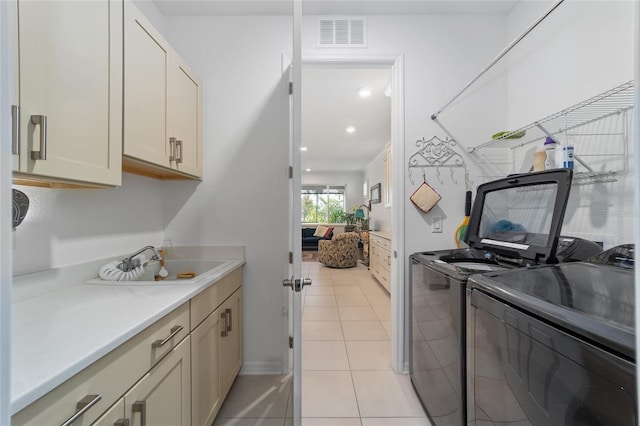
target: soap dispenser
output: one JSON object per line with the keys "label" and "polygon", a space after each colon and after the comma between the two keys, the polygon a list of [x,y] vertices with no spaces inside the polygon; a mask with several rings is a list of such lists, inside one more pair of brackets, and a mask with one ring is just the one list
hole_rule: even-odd
{"label": "soap dispenser", "polygon": [[557,144],[555,140],[550,137],[546,137],[544,144],[544,150],[545,154],[544,167],[545,170],[554,169],[555,167],[555,151]]}

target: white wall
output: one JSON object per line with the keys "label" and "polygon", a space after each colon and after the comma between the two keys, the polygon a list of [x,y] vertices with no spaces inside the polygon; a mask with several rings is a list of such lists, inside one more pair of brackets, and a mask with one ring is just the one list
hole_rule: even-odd
{"label": "white wall", "polygon": [[350,212],[355,208],[364,203],[363,192],[363,175],[362,171],[344,172],[330,172],[314,171],[310,172],[303,172],[302,177],[302,185],[346,185],[345,211]]}
{"label": "white wall", "polygon": [[[406,166],[409,158],[417,149],[415,141],[424,137],[428,139],[435,135],[443,139],[447,136],[429,117],[461,88],[506,45],[506,17],[454,15],[448,16],[373,16],[368,16],[368,48],[344,50],[314,49],[316,17],[306,16],[303,21],[303,52],[342,56],[349,54],[363,57],[404,55],[405,107],[405,141],[392,141],[405,145],[405,158],[399,160],[405,170],[404,194],[394,194],[394,203],[405,203],[405,253],[454,246],[452,233],[464,216],[464,179],[462,169],[456,171],[457,184],[451,180],[447,170],[443,171],[442,184],[437,180],[435,169],[426,169],[427,179],[443,197],[432,212],[425,214],[410,204],[409,197],[421,182],[420,171],[413,173],[413,183],[409,180]],[[463,146],[478,141],[478,135],[491,135],[506,121],[506,80],[487,79],[479,84],[441,116],[441,120],[461,143],[455,148],[464,154]],[[434,216],[444,217],[444,232],[436,235],[430,231]],[[465,157],[472,173],[476,172],[472,159]],[[374,210],[384,209],[381,205],[375,205]]]}
{"label": "white wall", "polygon": [[371,186],[381,183],[381,203],[371,204],[372,209],[370,214],[370,218],[373,224],[372,230],[378,230],[391,231],[391,207],[385,207],[384,192],[383,188],[385,184],[385,151],[383,150],[379,155],[374,158],[372,162],[368,164],[365,170],[365,179],[368,183],[369,195]]}
{"label": "white wall", "polygon": [[292,50],[292,19],[288,17],[178,17],[168,19],[167,39],[203,81],[203,103],[204,174],[202,183],[188,191],[178,182],[167,186],[164,196],[166,235],[172,238],[174,244],[246,244],[246,265],[244,269],[244,372],[278,373],[285,370],[283,356],[286,352],[286,293],[280,282],[287,276],[289,111],[288,78],[282,79],[281,55]]}
{"label": "white wall", "polygon": [[[632,1],[566,1],[508,55],[508,94],[509,128],[517,128],[602,93],[634,78],[634,6]],[[631,242],[635,224],[634,201],[634,185],[635,173],[632,169],[628,174],[618,177],[616,182],[573,185],[562,233],[603,241],[608,246]],[[525,2],[512,11],[509,21],[510,39],[515,37],[550,5],[538,2]],[[574,142],[576,155],[588,148],[589,140],[577,138]],[[628,165],[633,163],[634,146],[630,136]],[[601,144],[609,144],[603,139]],[[608,152],[603,146],[602,152]]]}
{"label": "white wall", "polygon": [[13,275],[19,275],[29,272],[57,268],[132,252],[147,245],[161,246],[163,238],[163,182],[152,179],[124,173],[122,187],[112,189],[48,189],[26,186],[13,186],[30,197],[30,207],[23,223],[13,231]]}

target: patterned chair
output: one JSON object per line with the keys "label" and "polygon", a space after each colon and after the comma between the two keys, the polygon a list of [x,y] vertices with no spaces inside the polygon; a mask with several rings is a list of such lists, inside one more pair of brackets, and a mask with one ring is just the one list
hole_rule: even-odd
{"label": "patterned chair", "polygon": [[355,232],[346,232],[344,233],[335,235],[332,240],[323,240],[319,241],[318,256],[318,261],[329,267],[338,268],[348,268],[356,266],[359,252],[358,249],[359,235]]}

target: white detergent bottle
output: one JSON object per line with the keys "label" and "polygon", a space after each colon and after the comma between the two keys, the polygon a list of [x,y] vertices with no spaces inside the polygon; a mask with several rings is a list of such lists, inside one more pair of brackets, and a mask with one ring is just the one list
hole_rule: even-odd
{"label": "white detergent bottle", "polygon": [[545,170],[554,169],[555,167],[555,151],[557,144],[551,137],[547,137],[544,144],[544,148],[546,156],[544,164]]}

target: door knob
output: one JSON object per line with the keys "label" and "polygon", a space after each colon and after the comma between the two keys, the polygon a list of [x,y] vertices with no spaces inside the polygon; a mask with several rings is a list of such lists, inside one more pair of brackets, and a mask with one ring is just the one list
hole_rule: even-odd
{"label": "door knob", "polygon": [[294,279],[293,275],[290,279],[286,279],[282,281],[283,286],[290,287],[293,291],[300,292],[304,286],[311,285],[312,283],[312,279],[310,278]]}

